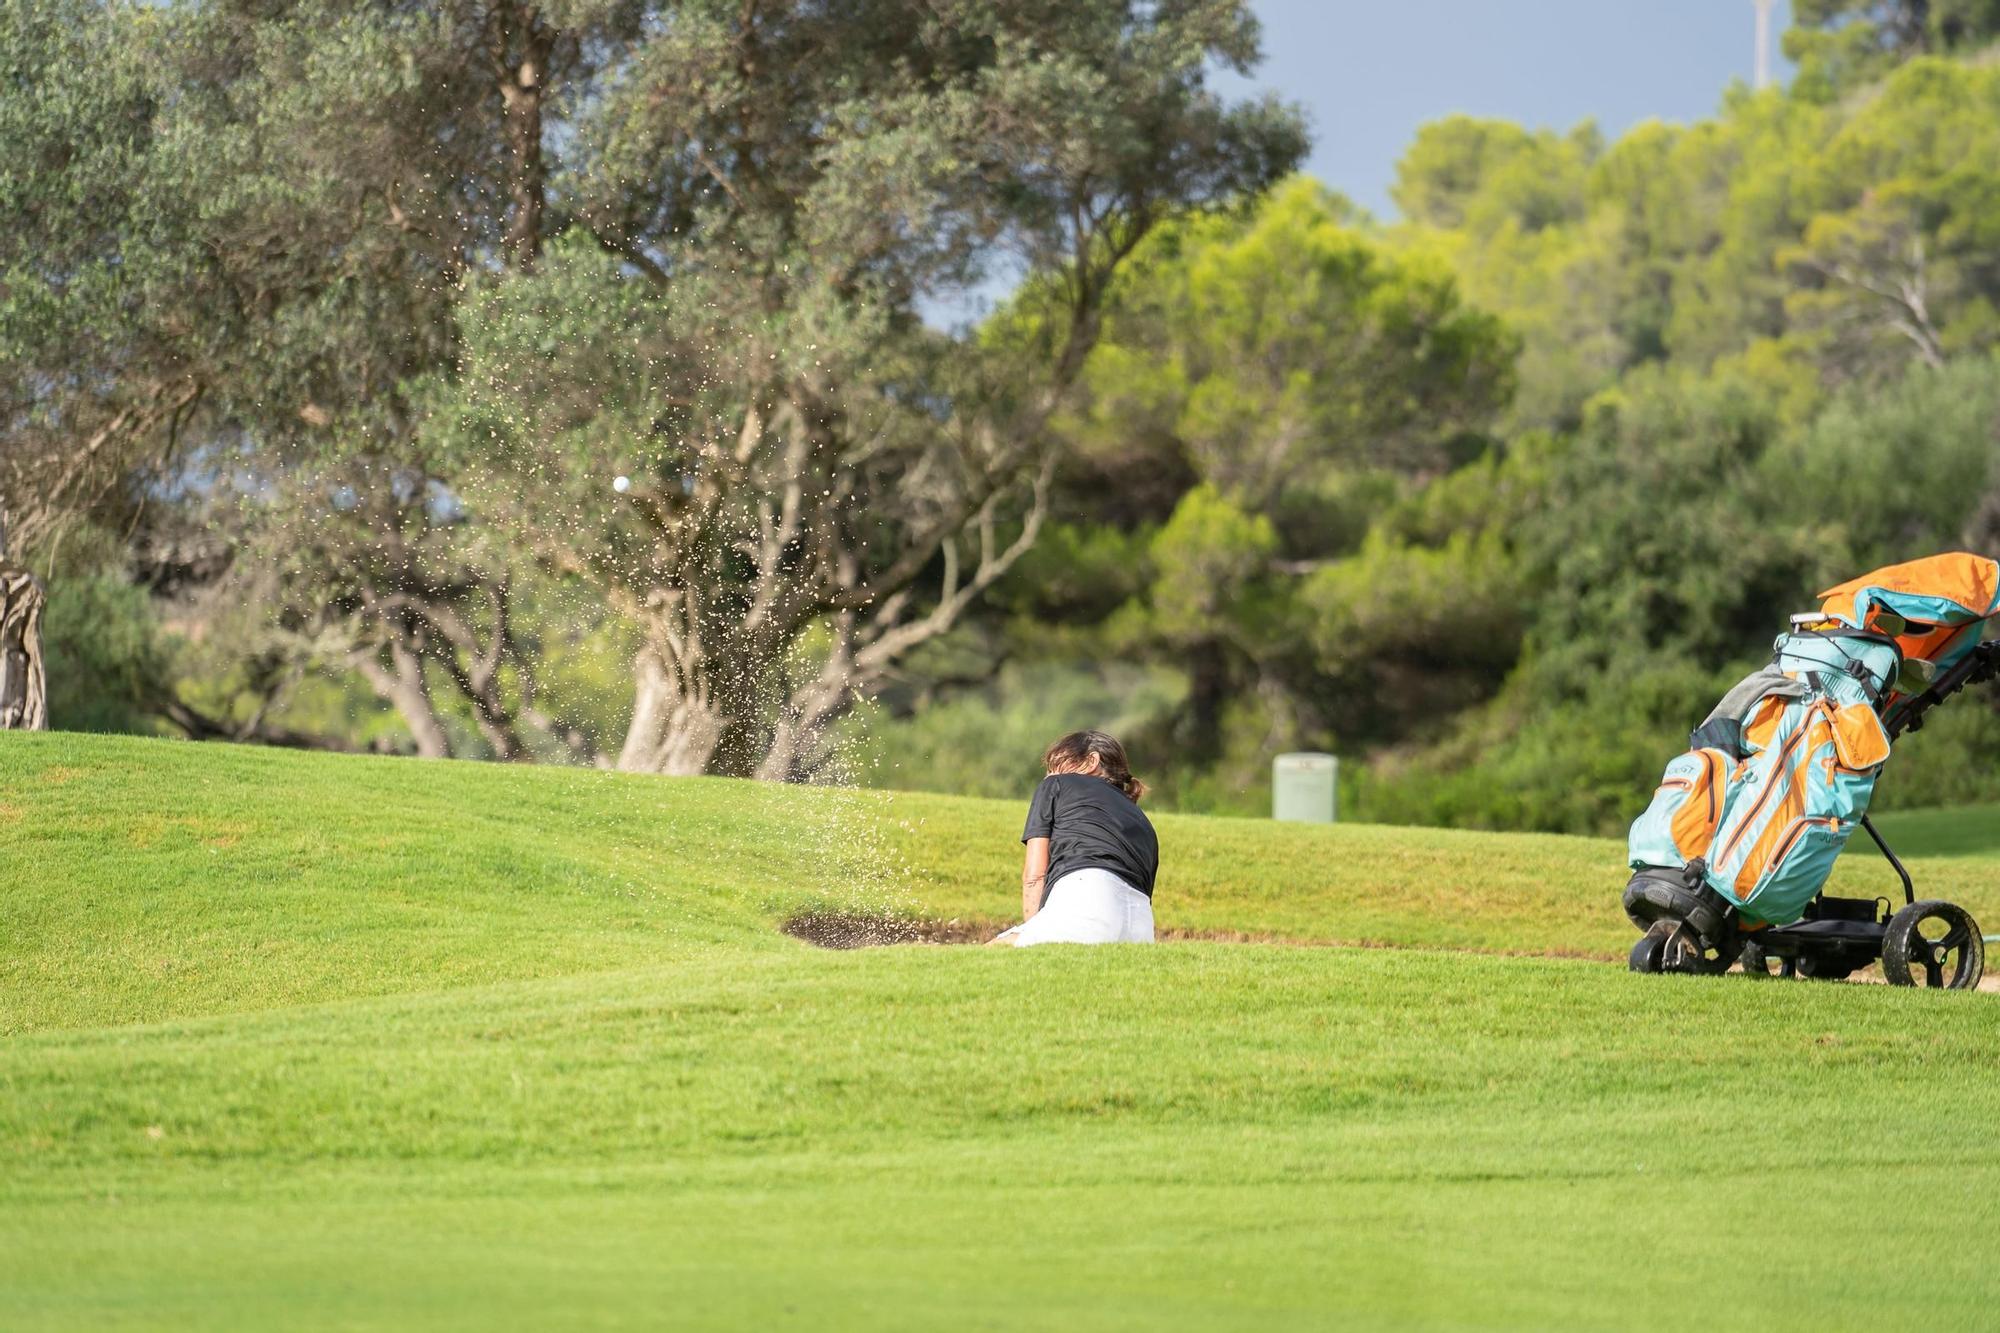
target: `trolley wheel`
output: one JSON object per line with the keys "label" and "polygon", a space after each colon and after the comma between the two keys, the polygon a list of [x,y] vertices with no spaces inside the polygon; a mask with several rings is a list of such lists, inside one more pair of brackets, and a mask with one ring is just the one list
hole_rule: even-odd
{"label": "trolley wheel", "polygon": [[1668,920],[1654,922],[1635,943],[1628,958],[1628,970],[1637,973],[1660,973],[1663,969],[1663,958],[1668,938],[1676,927],[1676,923]]}
{"label": "trolley wheel", "polygon": [[1739,957],[1743,974],[1754,979],[1793,978],[1796,974],[1795,960],[1767,953],[1754,941],[1745,940]]}
{"label": "trolley wheel", "polygon": [[1954,989],[1976,988],[1983,974],[1983,942],[1978,925],[1965,909],[1943,900],[1921,900],[1898,911],[1890,921],[1883,943],[1882,966],[1885,978],[1893,985]]}
{"label": "trolley wheel", "polygon": [[1704,948],[1698,940],[1689,939],[1680,970],[1707,975],[1722,975],[1737,961],[1744,944],[1733,930],[1727,933],[1719,944],[1712,948]]}
{"label": "trolley wheel", "polygon": [[1740,945],[1732,931],[1721,947],[1712,949],[1705,946],[1695,927],[1688,923],[1670,918],[1661,918],[1651,924],[1627,957],[1630,971],[1653,973],[1668,972],[1711,975],[1725,972],[1734,961]]}

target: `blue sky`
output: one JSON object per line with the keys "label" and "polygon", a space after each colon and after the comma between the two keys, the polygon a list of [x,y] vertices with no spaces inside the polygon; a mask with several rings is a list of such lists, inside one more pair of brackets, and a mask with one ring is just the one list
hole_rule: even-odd
{"label": "blue sky", "polygon": [[[1308,108],[1315,144],[1306,169],[1384,219],[1395,215],[1388,194],[1396,162],[1421,124],[1457,112],[1564,129],[1594,118],[1609,138],[1647,118],[1684,122],[1709,115],[1732,80],[1751,81],[1755,11],[1750,0],[1252,0],[1264,27],[1264,61],[1252,81]],[[1774,49],[1788,21],[1788,5],[1780,0],[1773,18],[1774,73],[1782,81],[1790,72]]]}

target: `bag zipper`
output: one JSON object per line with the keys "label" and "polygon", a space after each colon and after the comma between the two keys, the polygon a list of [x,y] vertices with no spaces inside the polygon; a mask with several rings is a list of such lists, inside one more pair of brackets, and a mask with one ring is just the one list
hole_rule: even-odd
{"label": "bag zipper", "polygon": [[[1713,771],[1716,761],[1710,752],[1705,750],[1698,752],[1703,763],[1705,783],[1708,795],[1709,815],[1709,823],[1713,824],[1716,811],[1716,798]],[[1663,779],[1657,790],[1673,789],[1692,790],[1695,784],[1694,779],[1677,777]]]}
{"label": "bag zipper", "polygon": [[1783,863],[1784,859],[1802,838],[1807,829],[1814,825],[1825,825],[1837,827],[1840,821],[1834,817],[1800,817],[1773,854],[1758,882],[1743,901],[1747,903],[1760,892],[1771,875]]}

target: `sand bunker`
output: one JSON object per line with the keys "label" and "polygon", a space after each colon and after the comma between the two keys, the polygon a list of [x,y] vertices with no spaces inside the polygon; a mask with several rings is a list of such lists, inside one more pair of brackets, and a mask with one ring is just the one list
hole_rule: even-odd
{"label": "sand bunker", "polygon": [[[980,918],[926,919],[862,913],[813,912],[794,915],[779,926],[784,933],[822,948],[849,949],[897,945],[958,945],[987,943],[1012,923]],[[1162,942],[1192,940],[1217,942],[1275,944],[1302,947],[1336,947],[1336,942],[1298,940],[1270,934],[1219,930],[1195,930],[1162,926],[1155,937]]]}
{"label": "sand bunker", "polygon": [[938,920],[867,914],[818,912],[798,915],[788,919],[779,927],[784,933],[822,948],[847,949],[896,945],[983,944],[1004,930],[1007,923],[974,919]]}

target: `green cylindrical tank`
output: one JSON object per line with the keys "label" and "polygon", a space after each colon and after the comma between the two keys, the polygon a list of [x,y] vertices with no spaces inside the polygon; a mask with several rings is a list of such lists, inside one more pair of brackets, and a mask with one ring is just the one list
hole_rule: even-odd
{"label": "green cylindrical tank", "polygon": [[1333,823],[1336,817],[1337,760],[1334,755],[1315,752],[1278,754],[1273,763],[1273,818],[1279,821]]}

